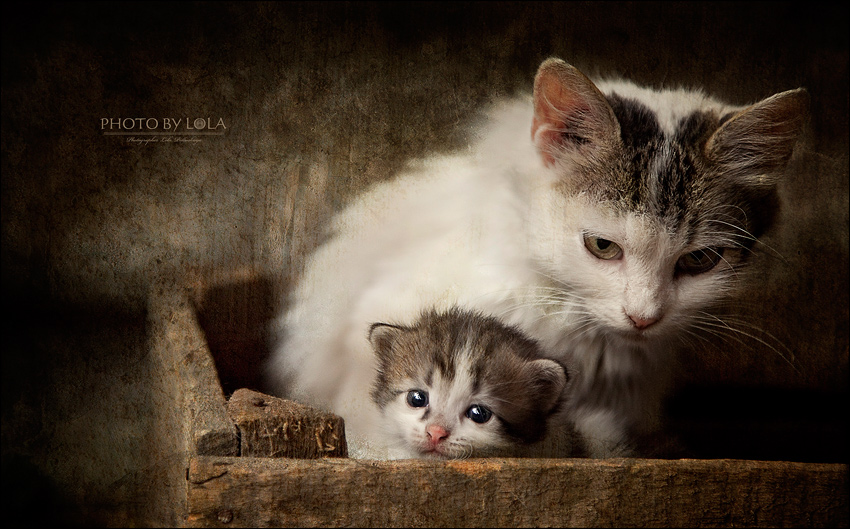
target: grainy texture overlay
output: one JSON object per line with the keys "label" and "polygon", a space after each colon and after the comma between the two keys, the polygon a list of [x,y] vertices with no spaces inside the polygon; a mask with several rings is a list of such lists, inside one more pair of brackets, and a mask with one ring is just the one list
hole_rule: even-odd
{"label": "grainy texture overlay", "polygon": [[[621,75],[650,86],[699,86],[723,99],[742,104],[803,85],[812,95],[812,117],[805,145],[780,190],[785,205],[759,262],[761,281],[740,297],[741,318],[773,337],[769,347],[754,339],[707,344],[682,356],[682,385],[727,386],[847,396],[848,374],[848,40],[847,7],[806,3],[398,3],[131,3],[6,4],[2,8],[2,271],[3,335],[2,454],[3,508],[7,518],[23,524],[170,525],[184,523],[179,509],[152,508],[152,499],[186,472],[185,430],[219,395],[178,395],[186,409],[173,409],[175,386],[196,370],[202,335],[222,353],[217,358],[224,395],[258,380],[245,366],[262,358],[264,326],[282,294],[303,268],[305,255],[320,242],[324,221],[367,185],[388,178],[411,157],[466,147],[465,127],[496,98],[529,90],[536,67],[548,56],[559,56],[591,75]],[[846,433],[846,400],[761,399],[758,404],[710,391],[705,409],[747,410],[734,437],[753,440],[749,426],[769,415],[796,430],[805,436],[810,424],[794,421],[840,417],[839,429]],[[193,307],[180,305],[173,322],[155,289],[177,292],[197,283],[209,288],[196,301],[202,327],[194,336],[168,334],[187,327]],[[816,434],[805,457],[818,462],[818,448],[841,436]],[[232,449],[230,436],[209,438],[209,450]],[[770,452],[770,440],[760,439],[747,458]],[[240,357],[233,343],[249,344],[254,354]],[[159,356],[179,345],[180,356]]]}

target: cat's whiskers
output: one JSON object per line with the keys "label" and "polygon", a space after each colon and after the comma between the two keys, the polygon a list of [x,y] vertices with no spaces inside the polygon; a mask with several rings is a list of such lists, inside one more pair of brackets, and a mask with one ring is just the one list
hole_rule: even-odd
{"label": "cat's whiskers", "polygon": [[571,335],[574,340],[583,338],[587,336],[591,335],[601,327],[595,320],[589,318],[580,321],[577,326],[575,326],[573,331]]}
{"label": "cat's whiskers", "polygon": [[714,249],[710,250],[718,256],[719,260],[723,261],[728,267],[728,268],[734,275],[736,280],[739,279],[737,271],[733,265],[722,255],[724,254]]}
{"label": "cat's whiskers", "polygon": [[703,233],[702,236],[709,241],[712,247],[737,249],[746,252],[752,252],[753,243],[748,241],[753,241],[758,242],[758,240],[749,236],[720,229]]}
{"label": "cat's whiskers", "polygon": [[[537,284],[529,288],[508,288],[490,291],[474,298],[478,301],[497,294],[504,294],[505,298],[498,310],[494,310],[492,315],[502,319],[518,311],[529,308],[538,309],[535,317],[527,321],[532,324],[537,324],[540,320],[552,316],[591,316],[592,314],[583,308],[587,301],[586,297],[577,292],[575,288],[551,274],[537,268],[529,270],[545,278],[556,286]],[[551,312],[545,310],[545,307],[557,307],[563,309]]]}
{"label": "cat's whiskers", "polygon": [[[729,237],[737,237],[744,240],[751,241],[767,249],[772,256],[780,259],[783,263],[788,264],[787,260],[780,252],[770,245],[766,243],[744,228],[735,224],[718,219],[711,219],[708,223],[719,224],[733,228],[734,232],[728,234]],[[752,251],[751,246],[745,245],[740,243],[736,243],[740,248]],[[727,216],[734,218],[731,214],[727,214]],[[742,209],[740,207],[734,206],[738,209]]]}
{"label": "cat's whiskers", "polygon": [[[694,338],[698,341],[709,345],[713,343],[709,338],[698,331],[703,330],[697,325],[695,325],[693,319],[678,319],[674,321],[674,326],[679,333],[673,333],[677,338],[691,348],[696,348],[696,344],[688,338]],[[713,329],[706,332],[713,336],[717,334]]]}
{"label": "cat's whiskers", "polygon": [[474,298],[475,302],[497,294],[504,294],[505,302],[511,302],[508,306],[510,309],[521,308],[528,306],[534,306],[541,302],[548,305],[552,305],[563,304],[570,301],[584,301],[583,297],[577,294],[559,289],[554,287],[541,287],[543,286],[532,289],[526,289],[508,288],[490,291],[485,294],[480,294]]}
{"label": "cat's whiskers", "polygon": [[532,294],[528,294],[512,303],[503,307],[497,315],[502,317],[522,309],[528,308],[557,307],[563,310],[552,311],[540,310],[537,314],[530,322],[534,324],[547,317],[562,315],[590,315],[590,312],[581,309],[582,305],[576,303],[576,300],[581,298],[560,295],[556,294],[541,296]]}
{"label": "cat's whiskers", "polygon": [[[733,341],[739,345],[747,348],[752,349],[752,346],[746,342],[740,337],[733,333],[737,330],[721,325],[713,324],[707,324],[704,322],[699,323],[693,322],[690,327],[693,328],[692,335],[699,336],[701,334],[695,331],[701,331],[713,337],[721,338],[726,341]],[[702,337],[709,346],[712,346],[714,343],[706,338]]]}
{"label": "cat's whiskers", "polygon": [[460,454],[456,456],[452,455],[452,459],[463,460],[469,459],[474,454],[474,450],[471,444],[466,442],[457,442],[457,445],[461,450]]}
{"label": "cat's whiskers", "polygon": [[696,345],[691,338],[695,338],[705,342],[710,342],[707,338],[694,331],[691,327],[691,325],[685,324],[678,324],[677,327],[680,332],[676,334],[680,341],[688,348],[695,349]]}
{"label": "cat's whiskers", "polygon": [[[530,320],[530,323],[535,324],[546,318],[570,316],[575,316],[579,317],[586,316],[592,316],[591,312],[571,309],[567,309],[546,313],[542,313]],[[591,318],[583,318],[570,321],[570,328],[576,328],[576,323],[582,324],[583,322],[592,323]]]}
{"label": "cat's whiskers", "polygon": [[[796,371],[800,372],[794,363],[794,353],[783,342],[767,331],[749,322],[740,319],[729,317],[725,319],[707,312],[699,311],[693,319],[691,325],[695,328],[711,334],[718,337],[731,339],[748,348],[753,349],[742,337],[748,338],[766,347],[776,353]],[[753,331],[760,333],[774,342],[785,351],[787,355],[766,340],[759,337]],[[734,326],[735,325],[752,329],[750,331]]]}
{"label": "cat's whiskers", "polygon": [[555,284],[560,286],[564,290],[568,291],[573,290],[570,284],[550,273],[545,272],[539,268],[533,268],[529,270],[542,276],[549,280]]}
{"label": "cat's whiskers", "polygon": [[[789,361],[793,361],[795,357],[793,350],[789,348],[780,340],[777,337],[761,327],[758,326],[747,320],[734,316],[725,316],[724,323],[733,323],[740,326],[747,327],[761,333],[778,344],[780,346],[787,352],[790,358]],[[766,346],[770,347],[769,344],[762,342]]]}
{"label": "cat's whiskers", "polygon": [[573,290],[565,287],[540,285],[536,285],[532,287],[518,288],[508,288],[496,290],[492,290],[485,294],[480,295],[475,299],[480,299],[486,296],[497,294],[506,293],[511,297],[522,298],[532,296],[537,296],[542,293],[565,299],[570,298],[582,301],[586,298]]}

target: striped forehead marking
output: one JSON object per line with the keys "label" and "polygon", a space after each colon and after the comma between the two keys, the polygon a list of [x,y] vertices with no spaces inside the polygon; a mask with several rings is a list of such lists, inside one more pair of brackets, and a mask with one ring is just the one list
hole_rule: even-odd
{"label": "striped forehead marking", "polygon": [[681,221],[688,211],[699,175],[695,163],[698,150],[708,136],[717,126],[718,120],[713,114],[705,112],[695,112],[679,120],[672,133],[665,133],[654,112],[638,101],[611,94],[607,97],[621,128],[621,135],[624,151],[620,167],[610,187],[614,200],[627,210],[643,213],[649,213],[659,218]]}

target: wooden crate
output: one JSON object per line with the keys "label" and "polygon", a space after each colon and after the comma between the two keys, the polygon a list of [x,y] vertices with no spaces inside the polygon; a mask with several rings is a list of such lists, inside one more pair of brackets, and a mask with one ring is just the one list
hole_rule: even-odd
{"label": "wooden crate", "polygon": [[[651,460],[647,459],[474,459],[459,461],[367,461],[346,458],[342,421],[335,416],[235,386],[258,387],[256,367],[265,354],[265,323],[273,311],[271,285],[249,273],[213,287],[162,282],[153,287],[150,299],[151,351],[161,366],[163,393],[175,412],[165,421],[186,465],[176,469],[162,497],[179,510],[186,527],[296,526],[669,526],[776,526],[815,527],[848,525],[848,464],[730,459]],[[218,370],[232,369],[223,389]]]}

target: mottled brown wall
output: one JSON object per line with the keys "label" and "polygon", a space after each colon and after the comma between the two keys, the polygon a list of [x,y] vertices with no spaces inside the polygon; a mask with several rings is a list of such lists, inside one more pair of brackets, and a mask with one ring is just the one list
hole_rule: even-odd
{"label": "mottled brown wall", "polygon": [[[846,8],[808,3],[720,4],[645,3],[311,4],[115,4],[3,5],[2,158],[3,417],[3,497],[20,506],[40,493],[60,510],[34,510],[35,516],[104,521],[163,520],[160,513],[145,513],[147,471],[169,462],[151,455],[149,427],[156,400],[149,396],[145,307],[148,289],[153,277],[210,276],[237,269],[257,270],[281,289],[297,273],[325,218],[365,185],[387,177],[409,157],[464,146],[462,126],[494,98],[529,89],[536,66],[549,55],[559,55],[590,74],[618,74],[652,85],[694,85],[738,104],[804,85],[811,91],[813,112],[807,154],[795,165],[797,176],[783,185],[783,224],[765,239],[783,257],[763,259],[762,283],[746,295],[745,317],[794,353],[793,365],[755,340],[724,343],[683,360],[690,380],[847,390],[848,372],[848,49]],[[195,143],[134,143],[121,136],[104,136],[99,121],[104,118],[223,118],[227,133]]]}

